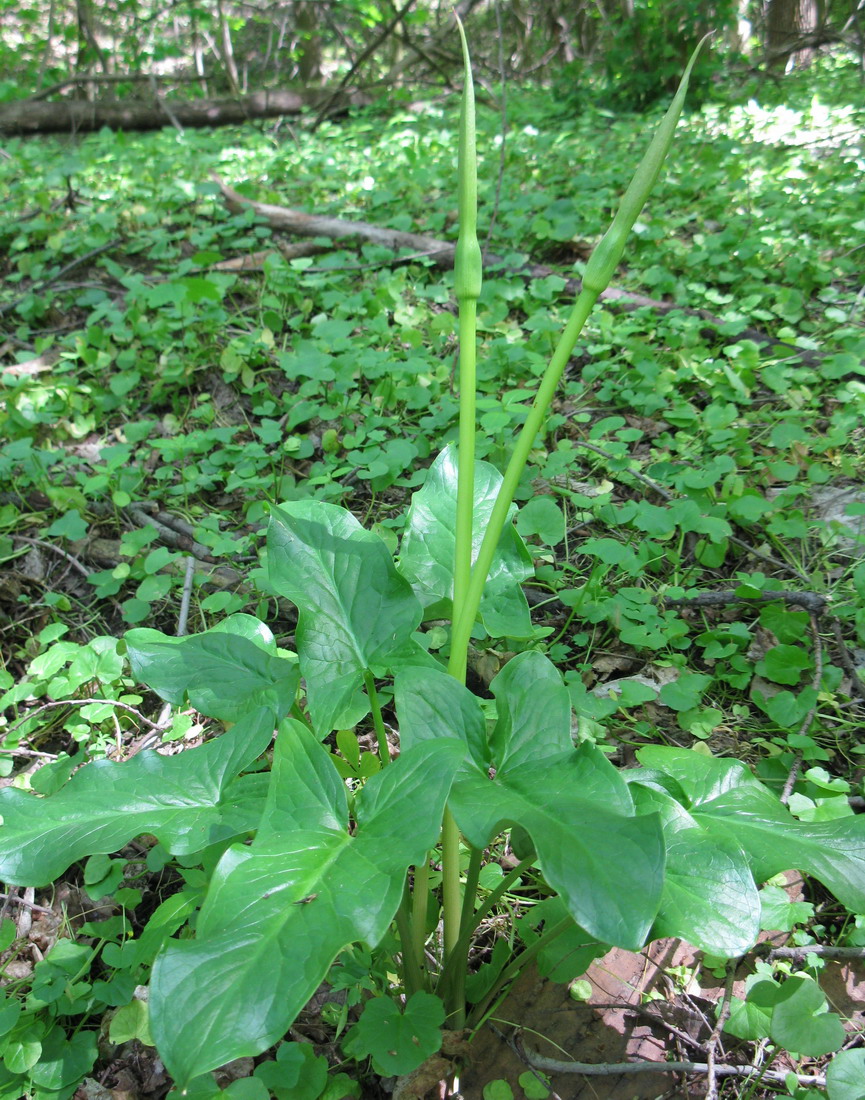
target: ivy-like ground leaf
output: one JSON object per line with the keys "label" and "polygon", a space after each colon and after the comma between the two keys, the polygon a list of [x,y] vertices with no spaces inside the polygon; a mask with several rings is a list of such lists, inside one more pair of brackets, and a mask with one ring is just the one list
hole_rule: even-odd
{"label": "ivy-like ground leaf", "polygon": [[841,1019],[837,1014],[827,1011],[827,1003],[825,995],[815,981],[808,977],[792,976],[782,987],[782,996],[772,1012],[770,1024],[770,1037],[780,1046],[787,1050],[811,1057],[818,1057],[838,1050],[845,1041],[846,1035]]}
{"label": "ivy-like ground leaf", "polygon": [[[425,618],[451,617],[452,610],[458,468],[455,448],[450,445],[438,455],[428,472],[423,487],[413,495],[401,548],[399,571],[408,578],[425,609]],[[503,529],[480,605],[480,616],[492,636],[531,637],[532,629],[528,605],[519,584],[533,574],[531,554],[511,521]],[[502,479],[501,474],[489,463],[478,461],[475,465],[473,515],[472,563],[476,559]]]}
{"label": "ivy-like ground leaf", "polygon": [[441,1028],[445,1018],[444,1005],[439,998],[419,990],[408,1001],[403,1012],[390,998],[376,997],[366,1002],[359,1021],[350,1032],[344,1045],[346,1052],[359,1060],[371,1055],[376,1072],[384,1076],[399,1076],[409,1074],[441,1047]]}
{"label": "ivy-like ground leaf", "polygon": [[308,499],[273,508],[268,529],[268,577],[274,589],[298,606],[299,617],[296,640],[301,672],[306,682],[307,702],[314,727],[322,738],[331,731],[363,681],[364,671],[382,672],[402,664],[430,664],[432,660],[411,636],[422,620],[422,609],[408,582],[397,571],[382,538],[364,529],[352,514],[334,505]]}
{"label": "ivy-like ground leaf", "polygon": [[[422,860],[438,838],[445,800],[464,749],[454,740],[415,747],[368,781],[357,799],[354,835],[349,832],[346,791],[326,751],[300,722],[284,722],[277,739],[269,801],[254,845],[230,847],[216,867],[199,919],[194,941],[171,942],[153,964],[150,1001],[152,1033],[164,1061],[179,1085],[234,1058],[258,1054],[280,1038],[317,988],[337,954],[349,943],[362,941],[373,947],[383,938],[400,902],[407,867]],[[305,828],[296,824],[307,813]]]}
{"label": "ivy-like ground leaf", "polygon": [[229,722],[236,722],[251,710],[264,706],[271,707],[275,721],[287,714],[295,698],[300,678],[298,668],[285,658],[277,656],[276,643],[269,629],[253,616],[239,614],[231,617],[209,632],[177,638],[146,628],[132,629],[124,636],[134,676],[172,705],[181,706],[186,700],[201,713]]}
{"label": "ivy-like ground leaf", "polygon": [[43,886],[59,877],[73,862],[90,855],[112,853],[142,833],[154,834],[172,854],[187,855],[256,827],[262,811],[259,783],[248,784],[235,778],[264,751],[273,736],[274,722],[270,709],[260,709],[247,715],[226,733],[201,746],[170,757],[148,750],[122,763],[102,759],[83,766],[60,791],[45,798],[11,787],[0,790],[0,880],[21,885]]}
{"label": "ivy-like ground leaf", "polygon": [[826,1084],[829,1100],[865,1100],[865,1049],[847,1049],[836,1054],[826,1071]]}

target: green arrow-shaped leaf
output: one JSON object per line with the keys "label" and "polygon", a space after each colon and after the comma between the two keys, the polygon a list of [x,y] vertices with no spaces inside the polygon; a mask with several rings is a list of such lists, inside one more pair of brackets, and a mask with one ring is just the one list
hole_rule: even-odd
{"label": "green arrow-shaped leaf", "polygon": [[673,937],[685,940],[716,956],[731,957],[743,954],[753,946],[760,930],[761,902],[745,853],[726,838],[718,838],[700,824],[673,798],[635,783],[632,788],[640,812],[659,811],[662,820],[666,847],[666,873],[659,912],[652,930],[652,938]]}
{"label": "green arrow-shaped leaf", "polygon": [[557,669],[548,659],[538,652],[527,651],[507,662],[490,685],[497,701],[497,722],[490,739],[494,764],[498,770],[509,769],[545,756],[572,749],[570,696]]}
{"label": "green arrow-shaped leaf", "polygon": [[[457,463],[455,449],[449,445],[437,458],[429,470],[423,487],[413,495],[401,548],[399,570],[410,582],[425,609],[425,618],[450,617],[452,611],[457,489]],[[480,604],[480,615],[492,636],[529,637],[532,632],[529,610],[519,583],[534,574],[531,556],[512,522],[507,522],[501,536]],[[479,461],[475,463],[472,562],[476,559],[503,477],[491,464]]]}
{"label": "green arrow-shaped leaf", "polygon": [[286,659],[278,657],[276,643],[266,625],[249,615],[234,615],[207,633],[176,638],[145,628],[130,630],[124,637],[134,675],[169,703],[179,706],[188,698],[190,704],[202,713],[229,722],[236,722],[251,709],[270,706],[276,720],[288,713],[299,685],[299,670]]}
{"label": "green arrow-shaped leaf", "polygon": [[[444,803],[463,749],[453,741],[417,746],[371,779],[358,797],[355,835],[349,833],[344,790],[325,750],[299,722],[284,722],[276,746],[271,793],[261,832],[251,847],[230,847],[218,865],[199,918],[195,941],[172,942],[154,963],[150,1001],[153,1037],[172,1075],[182,1086],[191,1078],[237,1057],[258,1054],[282,1036],[324,977],[335,956],[346,944],[360,940],[374,946],[383,936],[400,902],[406,868],[422,859],[438,838]],[[295,829],[299,814],[290,794],[297,777],[317,753],[322,762],[299,792],[300,805],[313,808],[308,828]]]}
{"label": "green arrow-shaped leaf", "polygon": [[865,1049],[847,1049],[836,1054],[826,1072],[826,1086],[829,1100],[865,1100]]}
{"label": "green arrow-shaped leaf", "polygon": [[683,792],[694,819],[714,837],[723,838],[743,849],[748,856],[754,878],[762,883],[779,872],[794,869],[813,875],[853,912],[865,912],[865,817],[858,816],[823,822],[803,822],[795,820],[776,795],[763,786],[741,762],[707,757],[695,752],[652,745],[639,751],[638,756],[653,772],[653,777],[663,772]]}
{"label": "green arrow-shaped leaf", "polygon": [[782,987],[782,997],[775,1006],[770,1020],[770,1037],[784,1049],[812,1057],[818,1057],[838,1050],[844,1042],[846,1035],[842,1021],[838,1015],[827,1011],[826,997],[815,981],[808,977],[793,976]]}
{"label": "green arrow-shaped leaf", "polygon": [[273,508],[268,531],[268,577],[274,589],[297,605],[299,614],[296,642],[313,725],[323,739],[332,729],[362,683],[364,670],[380,671],[404,664],[429,664],[434,663],[411,636],[422,620],[422,609],[408,582],[398,573],[381,537],[364,529],[348,511],[320,501],[305,500]]}
{"label": "green arrow-shaped leaf", "polygon": [[[476,761],[474,752],[464,760],[453,786],[448,805],[462,831],[473,845],[482,849],[505,825],[520,824],[530,833],[547,881],[562,897],[575,921],[600,941],[635,949],[643,944],[658,910],[663,879],[664,847],[659,818],[654,814],[637,817],[628,787],[600,751],[589,745],[559,751],[562,716],[557,705],[547,708],[539,702],[528,714],[525,676],[542,668],[535,660],[525,660],[495,688],[501,714],[506,715],[498,729],[497,758],[503,761],[492,780],[485,765]],[[458,736],[466,743],[477,738],[479,703],[454,679],[439,673],[398,677],[396,684],[397,707],[403,744],[423,743],[430,739]],[[534,737],[539,749],[534,761],[527,750]],[[554,691],[542,677],[540,694]]]}
{"label": "green arrow-shaped leaf", "polygon": [[260,709],[240,720],[230,731],[200,747],[169,757],[148,750],[121,764],[103,759],[84,766],[57,793],[44,798],[10,787],[0,790],[0,878],[9,883],[39,886],[55,880],[73,862],[88,855],[113,853],[140,833],[154,834],[173,854],[188,854],[257,826],[262,811],[262,787],[258,776],[243,777],[234,783],[235,777],[265,750],[273,734],[273,719],[270,710]]}

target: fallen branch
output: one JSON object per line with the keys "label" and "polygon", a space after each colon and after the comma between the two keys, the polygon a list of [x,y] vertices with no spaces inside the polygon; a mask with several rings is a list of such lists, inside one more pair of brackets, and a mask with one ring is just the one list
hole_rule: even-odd
{"label": "fallen branch", "polygon": [[[17,134],[94,131],[103,127],[135,131],[161,129],[169,119],[176,127],[202,127],[241,124],[252,119],[265,119],[301,114],[304,110],[316,110],[328,94],[326,89],[304,89],[297,91],[268,90],[227,99],[169,100],[157,96],[156,102],[143,100],[92,102],[68,98],[50,102],[29,99],[9,102],[0,106],[0,133]],[[330,108],[346,109],[353,100],[349,93],[339,92]]]}
{"label": "fallen branch", "polygon": [[855,961],[865,959],[865,947],[846,947],[812,944],[810,945],[772,948],[766,952],[758,951],[759,947],[768,945],[760,945],[754,949],[754,953],[758,953],[769,960],[780,958],[803,959],[809,955],[813,955],[824,958]]}
{"label": "fallen branch", "polygon": [[[64,707],[80,707],[103,704],[119,708],[132,714],[143,724],[152,730],[160,730],[164,729],[158,723],[154,723],[134,707],[118,700],[95,697],[89,697],[85,699],[70,699],[51,701],[37,706],[4,731],[4,736],[7,737],[44,711]],[[53,759],[53,754],[38,754],[49,756]],[[36,750],[29,750],[28,754],[32,754]],[[9,751],[17,752],[17,749]]]}
{"label": "fallen branch", "polygon": [[[359,238],[387,247],[396,252],[406,249],[419,256],[429,258],[438,268],[449,269],[453,267],[455,244],[444,240],[378,226],[371,223],[310,214],[290,208],[250,200],[236,192],[217,175],[212,173],[229,208],[236,212],[244,208],[251,208],[273,228],[310,237],[324,236],[332,239]],[[709,311],[685,307],[675,302],[666,302],[609,286],[600,296],[600,300],[628,311],[646,307],[663,314],[676,311],[695,317],[716,328],[727,323]],[[758,329],[746,327],[727,342],[749,339],[761,345],[784,348],[805,362],[820,362],[821,354],[772,337]],[[528,263],[511,272],[529,278],[545,278],[559,273],[544,265]],[[563,293],[576,296],[582,284],[576,278],[565,278]],[[505,266],[502,257],[487,252],[483,258],[487,266]]]}
{"label": "fallen branch", "polygon": [[13,535],[13,543],[20,542],[36,547],[41,547],[54,553],[66,560],[70,565],[86,578],[90,575],[90,571],[84,567],[78,559],[53,543],[45,540],[19,535]]}
{"label": "fallen branch", "polygon": [[0,899],[4,904],[10,904],[19,906],[43,914],[54,915],[54,911],[49,908],[39,905],[13,894],[4,893],[0,893]]}
{"label": "fallen branch", "polygon": [[718,1094],[717,1078],[719,1066],[715,1059],[716,1052],[721,1042],[721,1037],[725,1023],[729,1016],[731,1009],[736,967],[735,963],[728,961],[723,998],[715,1023],[706,1046],[707,1086],[704,1100],[717,1100]]}
{"label": "fallen branch", "polygon": [[724,606],[736,603],[751,604],[762,604],[781,601],[789,606],[801,607],[813,615],[819,615],[824,611],[827,604],[827,598],[817,593],[808,591],[773,590],[747,596],[740,595],[734,590],[721,590],[723,591],[703,592],[691,597],[682,597],[678,598],[660,597],[656,602],[668,607],[691,607]]}
{"label": "fallen branch", "polygon": [[[529,1065],[548,1073],[564,1073],[591,1076],[632,1075],[642,1073],[673,1073],[708,1074],[710,1066],[706,1063],[685,1061],[654,1062],[641,1061],[618,1063],[588,1063],[564,1061],[544,1057],[522,1045],[522,1049]],[[713,1073],[718,1077],[739,1077],[748,1078],[758,1076],[761,1081],[781,1084],[785,1084],[791,1074],[786,1071],[765,1070],[761,1067],[752,1065],[739,1066],[726,1064],[715,1064]],[[825,1088],[825,1075],[792,1074],[800,1085]]]}

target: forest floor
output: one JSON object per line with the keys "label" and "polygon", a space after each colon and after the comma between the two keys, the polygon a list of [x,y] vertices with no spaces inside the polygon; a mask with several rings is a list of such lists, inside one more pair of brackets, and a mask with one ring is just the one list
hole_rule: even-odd
{"label": "forest floor", "polygon": [[[450,276],[425,257],[369,240],[288,237],[255,208],[226,202],[214,173],[244,199],[435,238],[453,240],[456,104],[450,101],[366,109],[309,134],[282,126],[8,141],[0,167],[0,377],[5,405],[0,409],[0,784],[50,792],[84,759],[124,759],[149,746],[175,752],[212,732],[192,707],[170,709],[133,679],[121,639],[133,625],[194,634],[239,611],[259,616],[290,647],[296,620],[269,588],[260,560],[269,503],[313,498],[344,505],[397,551],[407,503],[437,453],[456,437],[455,332]],[[865,252],[865,94],[851,68],[837,67],[693,111],[683,120],[672,157],[636,229],[610,296],[593,314],[519,489],[517,527],[533,554],[530,637],[476,637],[470,684],[479,696],[514,651],[538,647],[562,669],[576,716],[575,732],[627,767],[641,745],[670,744],[743,760],[779,792],[793,775],[789,807],[801,822],[829,822],[862,812],[865,694]],[[501,469],[573,297],[569,289],[606,226],[656,119],[512,91],[505,119],[489,105],[479,113],[481,235],[492,254],[479,304],[478,456]],[[746,957],[728,984],[717,963],[660,940],[641,956],[616,954],[592,965],[585,989],[526,973],[477,1041],[464,1096],[534,1096],[521,1043],[550,1057],[588,1061],[703,1060],[718,1003],[738,1004],[756,979],[803,969],[807,958]],[[32,997],[34,971],[59,936],[87,949],[139,932],[180,875],[150,868],[141,845],[72,868],[62,880],[5,903],[5,1003],[23,1003],[15,1057],[6,1056],[0,1099],[30,1082],[27,1050],[52,1028],[103,1033],[89,1098],[162,1095],[168,1085],[129,1010],[141,973],[92,957],[88,998],[63,1002]],[[865,948],[865,922],[811,880],[784,880],[765,887],[766,930],[777,946]],[[552,1085],[562,1099],[703,1095],[700,1075],[592,1078],[553,1072]],[[850,1048],[861,1050],[863,961],[809,957],[830,1010],[844,1018]],[[752,1020],[729,1033],[730,1057],[765,1057],[765,1067],[819,1077],[827,1060],[793,1055]],[[824,1096],[824,1084],[746,1084],[722,1077],[720,1096]],[[428,627],[430,651],[447,654],[448,632],[439,622]],[[337,1061],[337,1046],[317,1022],[310,1032]],[[125,1027],[106,1037],[110,1018],[126,1009]],[[52,1079],[33,1095],[70,1095]]]}

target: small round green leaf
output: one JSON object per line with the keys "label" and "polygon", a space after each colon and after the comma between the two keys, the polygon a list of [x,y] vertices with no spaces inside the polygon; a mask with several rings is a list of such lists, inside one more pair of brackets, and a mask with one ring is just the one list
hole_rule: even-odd
{"label": "small round green leaf", "polygon": [[441,1048],[441,1026],[444,1021],[444,1005],[438,998],[420,990],[412,996],[402,1014],[396,1004],[388,998],[378,997],[368,1001],[344,1048],[355,1057],[370,1055],[377,1072],[388,1076],[408,1074]]}
{"label": "small round green leaf", "polygon": [[521,508],[517,516],[517,531],[524,537],[537,536],[545,545],[554,546],[561,542],[565,535],[565,518],[560,508],[551,497],[543,495],[534,498]]}
{"label": "small round green leaf", "polygon": [[845,1038],[845,1032],[839,1015],[826,1011],[826,998],[819,986],[807,976],[790,979],[783,989],[786,994],[787,985],[793,985],[792,993],[777,1004],[773,1010],[770,1027],[770,1036],[774,1041],[788,1050],[812,1057],[817,1057],[838,1050]]}
{"label": "small round green leaf", "polygon": [[865,1100],[865,1049],[847,1049],[836,1054],[826,1071],[826,1086],[829,1100]]}

